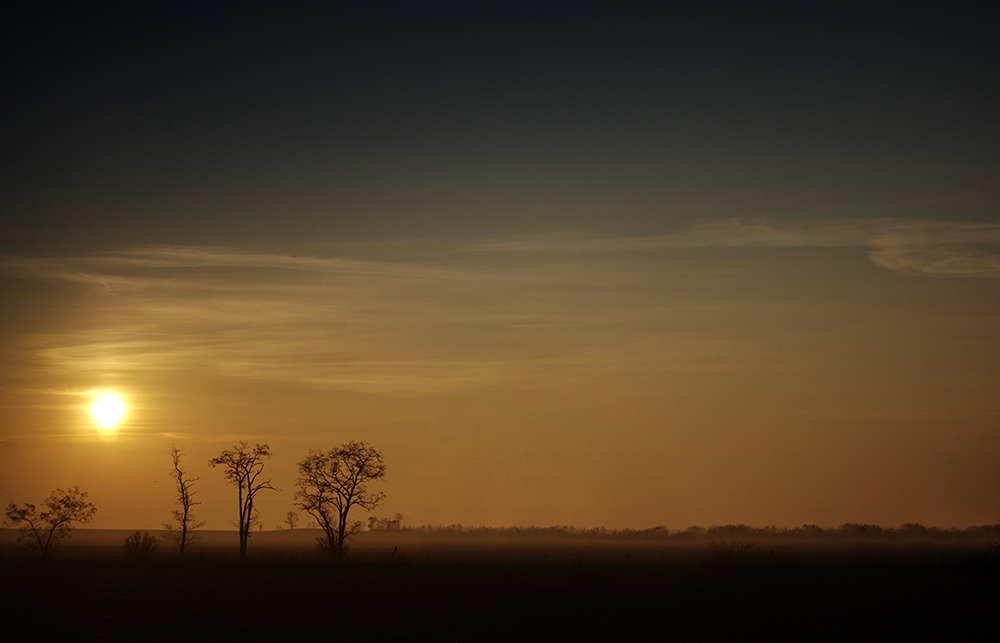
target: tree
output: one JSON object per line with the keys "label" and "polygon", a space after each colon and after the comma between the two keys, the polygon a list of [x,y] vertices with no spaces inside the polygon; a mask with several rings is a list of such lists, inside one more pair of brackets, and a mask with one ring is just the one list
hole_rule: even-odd
{"label": "tree", "polygon": [[264,489],[276,490],[268,480],[259,480],[263,470],[265,460],[272,456],[267,444],[256,443],[251,449],[246,441],[242,441],[231,449],[223,451],[220,455],[210,460],[208,464],[210,467],[221,466],[225,467],[225,478],[238,487],[240,555],[241,559],[245,559],[248,540],[251,528],[256,522],[255,500],[258,492]]}
{"label": "tree", "polygon": [[400,530],[403,519],[403,515],[397,512],[393,518],[383,518],[372,515],[368,519],[368,527],[370,531],[383,530]]}
{"label": "tree", "polygon": [[349,523],[348,518],[350,509],[355,506],[368,510],[375,508],[385,496],[382,492],[368,492],[368,483],[383,478],[386,470],[382,455],[377,449],[364,442],[351,441],[326,453],[311,450],[305,459],[298,463],[300,475],[297,481],[296,504],[316,519],[325,534],[324,548],[337,557],[343,557],[345,540],[361,529],[363,522]]}
{"label": "tree", "polygon": [[298,523],[299,519],[298,514],[294,511],[290,511],[286,513],[286,518],[285,522],[290,530],[295,529]]}
{"label": "tree", "polygon": [[192,506],[202,503],[193,500],[194,493],[193,488],[194,483],[198,478],[189,477],[180,462],[184,451],[172,444],[170,451],[173,461],[173,470],[169,473],[176,484],[177,492],[177,503],[181,508],[172,510],[172,521],[164,524],[164,528],[168,530],[167,536],[176,541],[179,545],[181,556],[185,554],[186,546],[194,542],[197,536],[191,532],[203,526],[206,522],[194,520]]}
{"label": "tree", "polygon": [[73,522],[87,523],[91,521],[96,513],[96,506],[86,500],[88,494],[80,491],[78,486],[67,489],[55,489],[43,503],[46,510],[39,513],[35,505],[27,503],[22,507],[12,503],[6,507],[5,514],[14,526],[21,525],[19,539],[23,543],[38,547],[43,557],[47,558],[51,544],[69,536]]}

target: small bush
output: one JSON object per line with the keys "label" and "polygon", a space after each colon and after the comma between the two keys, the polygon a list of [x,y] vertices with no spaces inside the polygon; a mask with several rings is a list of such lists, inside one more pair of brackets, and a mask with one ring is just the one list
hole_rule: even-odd
{"label": "small bush", "polygon": [[122,547],[126,555],[129,560],[144,560],[149,558],[159,546],[158,540],[147,532],[141,533],[138,530],[126,538]]}

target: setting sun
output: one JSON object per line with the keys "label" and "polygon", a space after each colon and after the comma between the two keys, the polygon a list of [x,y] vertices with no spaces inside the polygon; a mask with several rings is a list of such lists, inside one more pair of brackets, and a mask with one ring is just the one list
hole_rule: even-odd
{"label": "setting sun", "polygon": [[122,419],[127,409],[126,405],[122,400],[119,395],[112,393],[102,393],[90,407],[93,418],[101,431],[111,431],[115,430]]}

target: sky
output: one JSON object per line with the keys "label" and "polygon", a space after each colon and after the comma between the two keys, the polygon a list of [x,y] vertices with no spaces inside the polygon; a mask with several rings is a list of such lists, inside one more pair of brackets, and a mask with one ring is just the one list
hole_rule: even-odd
{"label": "sky", "polygon": [[[1000,55],[998,9],[940,8],[689,5],[636,10],[595,3],[512,5],[368,3],[344,10],[251,2],[237,8],[132,3],[111,9],[26,5],[3,9],[0,54],[0,502],[41,502],[52,489],[79,485],[99,509],[92,527],[153,529],[169,519],[176,494],[169,477],[171,444],[181,447],[207,529],[234,529],[236,493],[207,461],[242,440],[269,444],[274,454],[264,470],[278,490],[259,496],[262,525],[273,529],[293,507],[297,463],[309,452],[363,439],[382,451],[388,468],[378,515],[404,514],[404,524],[561,525],[683,529],[690,525],[991,524],[1000,520]],[[110,390],[129,406],[117,431],[98,431],[88,407]]]}

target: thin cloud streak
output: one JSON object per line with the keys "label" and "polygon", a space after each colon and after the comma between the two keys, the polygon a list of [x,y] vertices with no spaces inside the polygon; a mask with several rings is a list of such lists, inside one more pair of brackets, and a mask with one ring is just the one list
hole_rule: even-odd
{"label": "thin cloud streak", "polygon": [[[708,293],[687,264],[679,272],[629,262],[633,252],[683,249],[864,247],[874,265],[909,275],[1000,278],[1000,257],[984,249],[1000,244],[1000,225],[919,221],[773,223],[726,220],[649,238],[522,238],[480,242],[418,243],[420,251],[394,249],[399,261],[338,256],[302,256],[205,247],[138,248],[84,257],[51,259],[9,257],[0,259],[0,274],[77,285],[81,296],[65,301],[62,322],[24,334],[18,344],[38,370],[91,379],[106,375],[200,371],[231,378],[294,382],[304,386],[390,394],[425,394],[515,382],[541,387],[550,381],[608,375],[641,363],[676,364],[699,369],[754,359],[736,336],[723,339],[704,323],[738,318],[760,305],[781,318],[780,300],[754,303]],[[589,254],[623,252],[624,260],[590,262]]]}
{"label": "thin cloud streak", "polygon": [[958,246],[930,247],[891,245],[869,251],[869,257],[874,264],[883,268],[910,275],[937,276],[941,277],[1000,278],[1000,256],[986,252],[977,248]]}
{"label": "thin cloud streak", "polygon": [[671,234],[641,237],[576,237],[536,236],[507,239],[481,244],[477,249],[484,252],[545,253],[602,253],[694,249],[759,248],[821,248],[852,247],[866,248],[872,262],[880,267],[911,275],[954,277],[1000,278],[1000,256],[977,246],[1000,246],[1000,224],[888,219],[848,221],[748,222],[738,219],[728,219],[695,226]]}
{"label": "thin cloud streak", "polygon": [[155,248],[60,260],[11,259],[4,262],[3,269],[18,276],[74,283],[83,287],[88,300],[74,304],[91,323],[87,329],[37,332],[26,343],[44,368],[94,378],[103,374],[185,370],[202,366],[224,376],[289,381],[366,392],[425,393],[511,380],[571,363],[576,370],[585,370],[584,360],[549,348],[527,352],[516,349],[523,333],[553,338],[576,326],[604,322],[622,313],[552,307],[550,290],[544,284],[567,277],[554,274],[539,280],[517,269],[497,272],[479,268],[441,268],[390,262],[257,254],[226,249]]}

